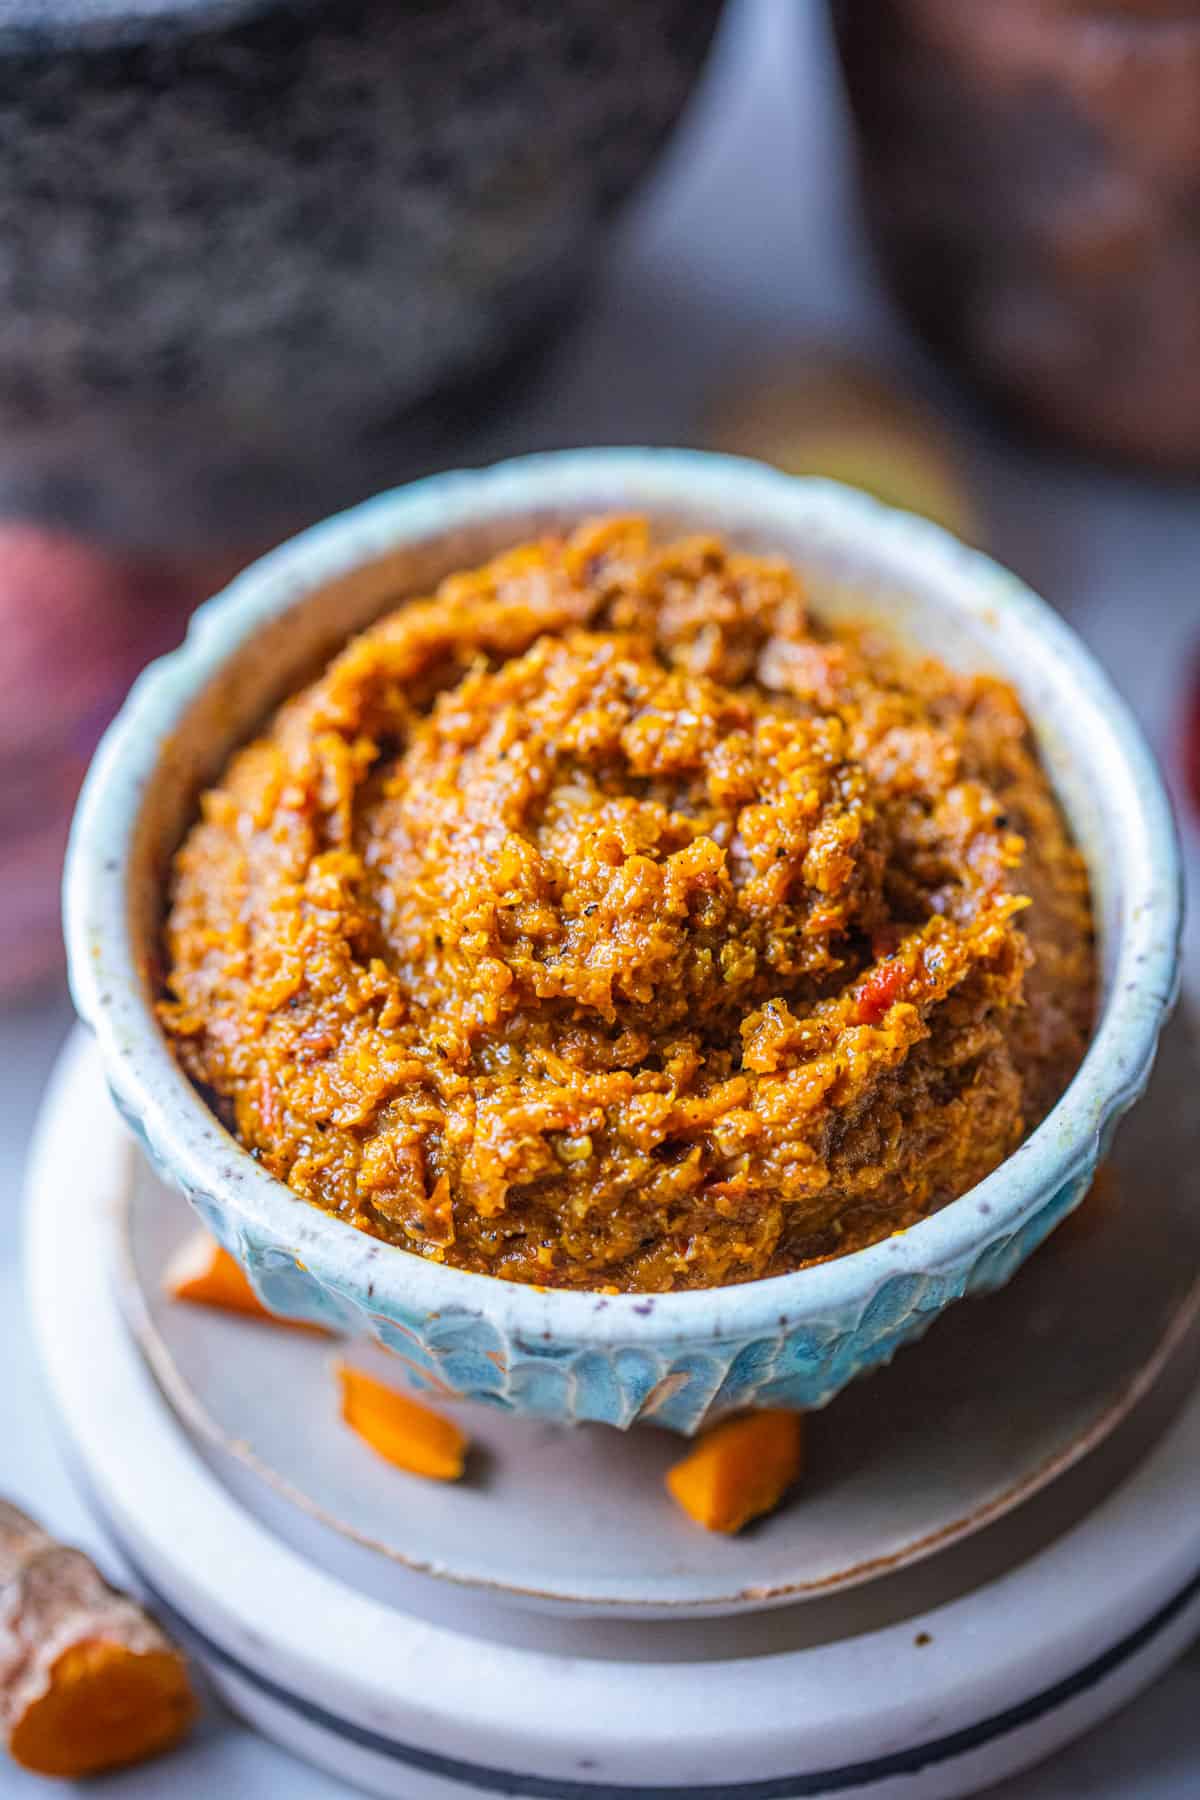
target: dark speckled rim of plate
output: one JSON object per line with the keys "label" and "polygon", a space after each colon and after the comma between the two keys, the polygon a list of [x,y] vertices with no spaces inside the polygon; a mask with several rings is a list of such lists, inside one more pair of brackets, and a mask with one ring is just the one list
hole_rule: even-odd
{"label": "dark speckled rim of plate", "polygon": [[[1177,984],[1183,882],[1173,821],[1157,768],[1127,707],[1072,630],[1015,578],[934,526],[828,482],[798,479],[741,459],[684,451],[600,450],[556,453],[421,481],[326,521],[256,563],[196,616],[184,647],[143,674],[93,762],[73,827],[65,884],[66,931],[75,1004],[96,1035],[115,1096],[169,1178],[188,1193],[278,1311],[406,1335],[435,1383],[520,1411],[627,1424],[649,1413],[686,1432],[711,1413],[744,1404],[818,1405],[922,1330],[954,1298],[1001,1284],[1081,1196],[1118,1120],[1142,1092]],[[1060,795],[1087,854],[1101,906],[1107,993],[1085,1062],[1058,1106],[1003,1165],[968,1194],[905,1233],[831,1262],[739,1287],[642,1298],[535,1289],[441,1266],[372,1240],[297,1201],[225,1133],[174,1062],[150,1007],[146,886],[156,881],[144,814],[180,762],[197,763],[197,720],[219,732],[214,683],[233,666],[261,707],[276,696],[297,623],[334,593],[349,625],[378,611],[380,595],[363,593],[386,563],[421,581],[523,536],[596,510],[642,509],[666,529],[709,526],[746,545],[778,548],[812,572],[845,567],[861,613],[874,595],[896,629],[928,643],[970,637],[973,655],[1016,680]]]}
{"label": "dark speckled rim of plate", "polygon": [[[136,1554],[108,1519],[109,1534],[114,1536],[164,1622],[195,1655],[307,1723],[345,1744],[482,1794],[521,1795],[526,1800],[816,1800],[927,1773],[930,1768],[948,1767],[1076,1701],[1134,1660],[1185,1615],[1200,1593],[1199,1571],[1148,1618],[1061,1680],[966,1726],[884,1754],[781,1777],[709,1784],[638,1783],[559,1779],[487,1766],[463,1758],[431,1752],[364,1727],[282,1685],[233,1655],[226,1647],[172,1607],[140,1567]],[[104,1513],[93,1496],[92,1507]]]}

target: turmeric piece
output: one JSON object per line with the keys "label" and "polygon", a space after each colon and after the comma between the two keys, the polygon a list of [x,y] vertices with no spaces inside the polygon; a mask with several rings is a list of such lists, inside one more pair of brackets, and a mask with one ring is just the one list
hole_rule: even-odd
{"label": "turmeric piece", "polygon": [[336,1366],[341,1390],[342,1419],[381,1457],[403,1470],[430,1479],[453,1482],[461,1477],[469,1441],[457,1424],[384,1383],[342,1362]]}
{"label": "turmeric piece", "polygon": [[198,1230],[186,1239],[169,1261],[163,1277],[164,1288],[173,1299],[235,1312],[274,1324],[307,1331],[321,1331],[322,1327],[274,1314],[260,1301],[243,1270],[230,1253],[205,1231]]}
{"label": "turmeric piece", "polygon": [[177,1743],[190,1727],[197,1710],[184,1656],[133,1600],[111,1588],[83,1552],[58,1543],[15,1506],[0,1500],[0,1731],[13,1760],[34,1773],[69,1778],[87,1776],[152,1757]]}
{"label": "turmeric piece", "polygon": [[795,1411],[761,1410],[725,1420],[705,1432],[691,1452],[668,1471],[665,1485],[687,1515],[710,1531],[732,1534],[742,1529],[749,1521],[775,1508],[801,1472],[803,1460],[803,1416]]}
{"label": "turmeric piece", "polygon": [[1064,1250],[1086,1242],[1100,1233],[1114,1216],[1120,1203],[1120,1191],[1115,1171],[1109,1163],[1099,1166],[1088,1190],[1076,1207],[1066,1215],[1053,1232],[1050,1243]]}

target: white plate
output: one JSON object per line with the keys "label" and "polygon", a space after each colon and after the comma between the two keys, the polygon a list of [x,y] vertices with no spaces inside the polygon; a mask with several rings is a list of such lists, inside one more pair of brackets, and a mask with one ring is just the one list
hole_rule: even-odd
{"label": "white plate", "polygon": [[[1115,1198],[1100,1195],[998,1295],[957,1305],[890,1368],[846,1391],[809,1423],[809,1471],[790,1505],[733,1541],[705,1535],[679,1513],[664,1495],[663,1473],[686,1448],[677,1437],[645,1427],[624,1435],[602,1426],[570,1429],[438,1401],[465,1424],[475,1447],[467,1481],[448,1488],[407,1476],[380,1461],[338,1418],[332,1342],[172,1303],[162,1295],[161,1270],[193,1218],[137,1158],[129,1185],[124,1296],[131,1322],[165,1389],[190,1425],[288,1498],[348,1537],[407,1567],[531,1604],[613,1614],[715,1613],[776,1605],[854,1585],[911,1562],[995,1519],[1098,1443],[1141,1394],[1195,1311],[1200,1290],[1200,1215],[1193,1172],[1200,1166],[1195,1070],[1181,1025],[1169,1032],[1150,1093],[1117,1140]],[[403,1383],[403,1370],[384,1350],[362,1345],[352,1358],[378,1375]]]}
{"label": "white plate", "polygon": [[282,1501],[239,1461],[198,1443],[163,1397],[115,1304],[107,1266],[129,1165],[124,1144],[110,1124],[89,1051],[74,1046],[49,1099],[31,1169],[28,1222],[29,1300],[51,1387],[79,1467],[103,1514],[167,1611],[192,1638],[227,1697],[280,1743],[393,1800],[432,1800],[500,1794],[537,1800],[787,1800],[852,1792],[857,1800],[949,1800],[1029,1765],[1126,1700],[1182,1648],[1200,1622],[1200,1400],[1188,1397],[1199,1344],[1191,1338],[1167,1377],[1100,1450],[1000,1522],[911,1569],[807,1604],[720,1621],[582,1621],[520,1613],[488,1596],[417,1578]]}

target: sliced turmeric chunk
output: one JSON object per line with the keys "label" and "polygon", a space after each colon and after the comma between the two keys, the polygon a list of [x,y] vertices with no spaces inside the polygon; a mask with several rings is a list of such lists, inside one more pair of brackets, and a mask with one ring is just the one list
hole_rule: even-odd
{"label": "sliced turmeric chunk", "polygon": [[67,1778],[85,1777],[148,1759],[171,1747],[186,1733],[196,1710],[182,1657],[172,1649],[134,1650],[116,1641],[96,1640],[71,1644],[47,1667],[42,1690],[11,1725],[8,1746],[14,1761],[34,1773]]}
{"label": "sliced turmeric chunk", "polygon": [[336,1366],[341,1390],[342,1419],[383,1459],[406,1471],[432,1480],[451,1481],[461,1478],[469,1441],[456,1423],[367,1374],[342,1362]]}
{"label": "sliced turmeric chunk", "polygon": [[797,1412],[776,1409],[757,1411],[723,1421],[705,1433],[690,1453],[668,1471],[665,1485],[686,1514],[709,1531],[734,1534],[753,1519],[775,1508],[801,1472],[803,1460],[803,1416]]}
{"label": "sliced turmeric chunk", "polygon": [[165,1290],[176,1300],[232,1311],[274,1324],[310,1331],[320,1331],[321,1327],[276,1315],[263,1305],[237,1261],[209,1233],[199,1230],[187,1238],[169,1262],[163,1278]]}
{"label": "sliced turmeric chunk", "polygon": [[18,1508],[0,1500],[0,1614],[6,1623],[0,1648],[0,1738],[15,1761],[35,1774],[71,1778],[88,1776],[145,1759],[171,1747],[185,1734],[198,1711],[185,1658],[134,1600],[112,1588],[82,1551],[60,1544]]}

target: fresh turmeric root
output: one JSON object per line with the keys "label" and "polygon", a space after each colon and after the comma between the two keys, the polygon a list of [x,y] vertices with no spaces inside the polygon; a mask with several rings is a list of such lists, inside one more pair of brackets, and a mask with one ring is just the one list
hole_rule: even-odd
{"label": "fresh turmeric root", "polygon": [[384,1383],[342,1362],[336,1367],[341,1390],[342,1418],[376,1453],[395,1466],[429,1479],[451,1482],[462,1477],[468,1440],[457,1424]]}
{"label": "fresh turmeric root", "polygon": [[322,1331],[320,1326],[274,1314],[261,1302],[239,1264],[216,1240],[203,1230],[198,1230],[186,1239],[169,1261],[163,1277],[164,1288],[173,1299],[238,1313],[277,1325],[308,1331]]}
{"label": "fresh turmeric root", "polygon": [[0,1729],[13,1760],[34,1773],[73,1779],[147,1759],[177,1743],[194,1720],[197,1707],[183,1656],[133,1600],[109,1587],[83,1552],[57,1543],[20,1509],[0,1500]]}
{"label": "fresh turmeric root", "polygon": [[735,1534],[753,1519],[774,1509],[801,1472],[803,1460],[803,1415],[792,1411],[763,1410],[724,1420],[704,1433],[690,1453],[668,1471],[665,1482],[674,1499],[691,1518],[710,1531]]}

